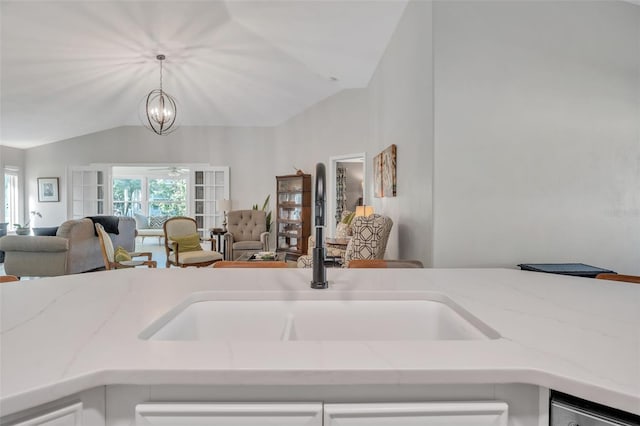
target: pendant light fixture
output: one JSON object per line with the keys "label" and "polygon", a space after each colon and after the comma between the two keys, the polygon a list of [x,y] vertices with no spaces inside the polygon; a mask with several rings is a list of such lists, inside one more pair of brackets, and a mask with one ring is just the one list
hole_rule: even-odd
{"label": "pendant light fixture", "polygon": [[160,88],[152,90],[146,97],[145,113],[149,128],[159,135],[165,135],[170,133],[177,129],[176,123],[177,109],[175,99],[163,90],[163,82],[162,78],[163,62],[166,58],[162,53],[156,56],[160,63]]}

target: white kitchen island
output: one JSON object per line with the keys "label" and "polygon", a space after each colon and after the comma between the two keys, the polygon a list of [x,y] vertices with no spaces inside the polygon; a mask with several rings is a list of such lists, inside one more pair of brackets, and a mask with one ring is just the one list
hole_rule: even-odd
{"label": "white kitchen island", "polygon": [[[81,400],[77,395],[90,395],[97,424],[130,424],[135,406],[157,400],[224,402],[282,401],[286,403],[410,402],[433,400],[501,400],[525,398],[539,389],[553,389],[640,415],[640,285],[504,269],[328,270],[329,290],[310,290],[311,270],[209,269],[142,269],[101,272],[0,285],[1,308],[0,413],[8,422],[44,404]],[[485,339],[457,340],[292,340],[150,340],[139,337],[153,322],[195,294],[210,299],[270,298],[360,300],[398,295],[399,299],[446,296],[498,334]],[[533,404],[543,404],[544,396]]]}

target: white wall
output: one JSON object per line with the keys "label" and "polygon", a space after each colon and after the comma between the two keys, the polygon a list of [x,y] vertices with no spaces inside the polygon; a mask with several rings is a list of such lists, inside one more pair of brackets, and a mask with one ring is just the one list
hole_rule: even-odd
{"label": "white wall", "polygon": [[[185,128],[165,138],[156,136],[144,128],[124,127],[28,150],[25,162],[29,182],[28,195],[34,198],[36,176],[60,176],[65,186],[66,166],[93,163],[203,163],[231,166],[231,194],[235,208],[261,202],[268,193],[275,194],[275,176],[295,173],[295,167],[313,175],[316,161],[328,163],[331,156],[367,152],[368,203],[395,221],[387,253],[387,258],[414,258],[437,267],[512,267],[521,262],[582,262],[640,275],[640,7],[622,2],[434,2],[410,2],[368,87],[342,91],[273,129]],[[372,199],[372,157],[394,142],[398,148],[398,197]],[[35,206],[52,225],[65,219],[66,206]]]}
{"label": "white wall", "polygon": [[388,258],[413,259],[421,260],[427,266],[432,266],[433,202],[433,100],[432,3],[419,1],[408,4],[403,17],[369,85],[369,119],[370,139],[367,150],[370,169],[366,180],[373,185],[371,170],[373,166],[373,157],[391,144],[397,144],[397,198],[373,198],[372,203],[376,211],[393,218],[395,231],[391,235],[387,251]]}
{"label": "white wall", "polygon": [[[276,129],[279,168],[291,170],[293,164],[314,174],[316,161],[329,162],[329,157],[362,152],[366,152],[368,168],[366,172],[368,204],[372,204],[376,212],[392,217],[394,225],[387,249],[387,258],[412,258],[422,260],[427,266],[431,264],[432,156],[433,143],[432,121],[431,2],[416,2],[408,4],[403,16],[368,87],[364,89],[346,90],[314,106]],[[397,198],[373,199],[372,157],[393,143],[398,146]]]}
{"label": "white wall", "polygon": [[[174,133],[161,137],[140,126],[125,126],[26,150],[26,173],[30,207],[43,213],[42,226],[58,224],[67,219],[67,167],[97,163],[143,163],[147,164],[160,163],[172,164],[191,163],[207,163],[213,166],[230,166],[230,192],[234,209],[249,208],[256,203],[261,205],[266,196],[275,190],[275,171],[271,160],[274,147],[272,129],[266,128],[188,127],[183,127]],[[60,177],[61,203],[38,203],[36,181],[37,176]]]}
{"label": "white wall", "polygon": [[315,174],[315,164],[321,161],[327,164],[330,156],[344,155],[361,152],[366,145],[369,138],[367,103],[367,92],[363,89],[349,89],[341,92],[315,105],[311,108],[291,119],[275,129],[276,145],[275,158],[276,168],[280,174],[288,174],[295,173],[294,166],[302,169],[307,173]]}
{"label": "white wall", "polygon": [[616,270],[621,273],[640,274],[640,7],[621,2],[437,2],[434,6],[435,112],[435,212],[434,267],[511,266],[524,262],[581,262]]}

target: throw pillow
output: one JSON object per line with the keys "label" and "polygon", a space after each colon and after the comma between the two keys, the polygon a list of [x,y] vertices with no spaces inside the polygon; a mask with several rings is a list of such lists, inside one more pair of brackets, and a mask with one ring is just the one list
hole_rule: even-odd
{"label": "throw pillow", "polygon": [[200,239],[199,234],[195,233],[196,234],[191,234],[186,236],[178,237],[171,237],[170,239],[178,244],[178,252],[200,251],[203,249],[200,245]]}
{"label": "throw pillow", "polygon": [[[119,229],[118,227],[119,223],[119,218],[116,216],[108,216],[88,216],[87,218],[91,219],[95,225],[95,223],[101,224],[107,233],[119,235]],[[98,236],[97,231],[94,225],[94,232],[96,237]]]}
{"label": "throw pillow", "polygon": [[119,246],[115,249],[114,254],[114,260],[117,262],[128,261],[133,260],[131,256],[123,247]]}
{"label": "throw pillow", "polygon": [[347,238],[350,234],[350,226],[342,222],[337,224],[336,231],[336,238]]}
{"label": "throw pillow", "polygon": [[347,225],[351,225],[351,223],[353,219],[355,216],[355,212],[352,212],[345,216],[341,222]]}
{"label": "throw pillow", "polygon": [[45,227],[33,228],[34,235],[39,236],[56,236],[58,228],[57,226],[53,227]]}
{"label": "throw pillow", "polygon": [[149,226],[149,218],[146,216],[142,214],[138,213],[134,213],[134,218],[136,222],[136,228],[139,229],[147,229]]}
{"label": "throw pillow", "polygon": [[165,222],[168,218],[165,216],[153,216],[149,218],[149,228],[154,229],[159,229],[163,228],[164,221]]}

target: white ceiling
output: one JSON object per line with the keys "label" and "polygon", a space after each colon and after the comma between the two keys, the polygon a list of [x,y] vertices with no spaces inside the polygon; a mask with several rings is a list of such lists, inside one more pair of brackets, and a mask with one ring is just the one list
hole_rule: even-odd
{"label": "white ceiling", "polygon": [[323,99],[345,88],[366,87],[406,5],[406,1],[323,1],[181,1],[96,1],[90,0],[61,1],[1,0],[1,50],[0,145],[26,148],[119,126],[140,124],[139,113],[141,102],[148,92],[159,85],[159,67],[155,57],[160,52],[167,56],[164,67],[164,89],[178,100],[180,125],[275,126]]}

